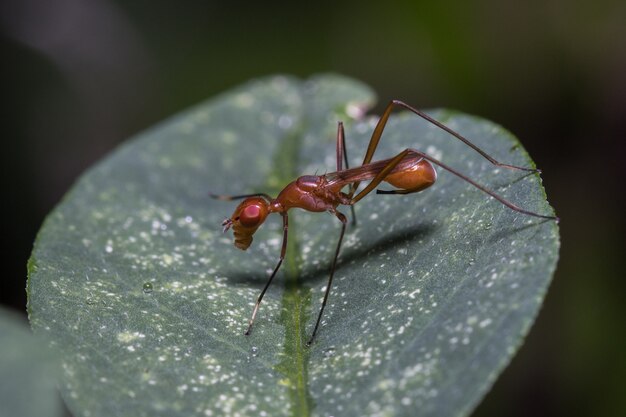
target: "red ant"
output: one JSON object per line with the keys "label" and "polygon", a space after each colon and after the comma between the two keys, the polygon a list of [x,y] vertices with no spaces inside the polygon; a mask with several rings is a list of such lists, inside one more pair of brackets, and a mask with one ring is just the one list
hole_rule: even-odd
{"label": "red ant", "polygon": [[[347,205],[351,207],[354,220],[354,205],[384,181],[397,188],[392,190],[376,190],[376,194],[408,194],[422,191],[436,182],[437,174],[433,164],[453,174],[494,198],[512,210],[531,216],[559,221],[557,217],[535,213],[519,207],[438,160],[416,149],[407,148],[392,158],[371,162],[373,156],[394,106],[400,106],[405,108],[450,134],[476,151],[494,165],[511,169],[539,173],[538,169],[520,167],[499,162],[461,135],[423,112],[399,100],[392,100],[377,123],[370,140],[362,165],[353,169],[348,167],[343,124],[339,121],[336,142],[337,171],[321,175],[305,175],[288,184],[275,199],[264,193],[229,196],[210,194],[214,198],[225,200],[244,199],[237,207],[231,217],[224,220],[222,224],[224,233],[232,227],[237,248],[246,250],[253,240],[252,236],[270,213],[279,213],[283,220],[283,239],[279,260],[263,289],[257,299],[245,335],[249,335],[263,297],[280,267],[286,254],[288,231],[288,209],[299,208],[313,212],[330,212],[338,218],[342,225],[323,300],[313,332],[306,345],[311,345],[317,331],[328,299],[347,222],[346,216],[337,210],[337,205]],[[370,181],[366,187],[356,194],[360,181]],[[347,186],[347,194],[341,190]]]}

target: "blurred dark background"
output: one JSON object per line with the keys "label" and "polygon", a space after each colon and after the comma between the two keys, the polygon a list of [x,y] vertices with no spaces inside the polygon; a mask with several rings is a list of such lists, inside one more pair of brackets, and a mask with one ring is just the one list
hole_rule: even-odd
{"label": "blurred dark background", "polygon": [[473,415],[478,416],[622,415],[626,409],[626,289],[624,232],[626,113],[626,4],[623,0],[510,2],[498,0],[424,2],[407,0],[390,3],[354,1],[296,3],[137,0],[133,1],[82,0],[4,0],[0,5],[0,43],[2,62],[2,203],[3,273],[0,283],[0,303],[24,312],[26,267],[33,240],[44,218],[84,170],[128,137],[181,110],[251,78],[279,72],[306,77],[312,73],[332,71],[360,79],[375,88],[382,103],[397,97],[422,108],[449,107],[496,121],[517,134],[542,170],[549,199],[561,217],[562,246],[560,263],[545,304],[523,348]]}

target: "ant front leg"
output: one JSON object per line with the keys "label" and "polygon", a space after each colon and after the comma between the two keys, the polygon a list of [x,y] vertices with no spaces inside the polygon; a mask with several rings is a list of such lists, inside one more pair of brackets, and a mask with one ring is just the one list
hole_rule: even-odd
{"label": "ant front leg", "polygon": [[254,307],[252,315],[249,321],[249,324],[246,331],[244,333],[246,336],[250,334],[254,321],[260,306],[260,304],[266,292],[274,278],[282,263],[285,257],[287,247],[288,233],[288,216],[286,212],[281,213],[283,218],[283,238],[280,256],[279,260],[267,282],[258,297]]}

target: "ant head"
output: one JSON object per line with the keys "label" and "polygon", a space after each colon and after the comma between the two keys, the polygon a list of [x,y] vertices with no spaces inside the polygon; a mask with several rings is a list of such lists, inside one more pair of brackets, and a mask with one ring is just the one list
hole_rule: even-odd
{"label": "ant head", "polygon": [[235,239],[235,246],[245,251],[250,245],[252,241],[252,236],[258,228],[265,220],[270,211],[268,203],[264,198],[258,197],[249,197],[242,201],[237,207],[231,217],[226,219],[222,224],[225,232],[232,227]]}

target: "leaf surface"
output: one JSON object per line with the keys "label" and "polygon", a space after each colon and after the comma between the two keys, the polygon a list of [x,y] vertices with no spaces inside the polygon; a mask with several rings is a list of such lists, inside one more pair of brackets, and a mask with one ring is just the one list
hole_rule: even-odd
{"label": "leaf surface", "polygon": [[55,362],[40,338],[33,336],[28,327],[26,320],[11,311],[0,307],[0,417],[57,417],[63,415],[62,404],[55,385],[58,372],[54,365]]}
{"label": "leaf surface", "polygon": [[[515,213],[454,176],[440,170],[438,182],[425,192],[404,196],[370,194],[356,206],[358,227],[348,227],[324,321],[313,346],[304,346],[316,318],[339,232],[339,222],[332,215],[292,210],[289,219],[289,247],[283,268],[265,297],[251,336],[242,336],[254,302],[279,256],[282,234],[280,216],[269,220],[257,233],[247,254],[234,248],[231,235],[222,235],[220,222],[232,212],[237,203],[208,199],[208,192],[227,194],[266,192],[273,195],[299,175],[334,171],[337,120],[344,120],[351,166],[359,166],[377,118],[359,116],[375,102],[372,91],[361,83],[334,75],[321,75],[305,81],[283,76],[255,80],[195,107],[130,140],[84,175],[44,223],[37,240],[29,268],[29,309],[32,326],[63,353],[63,395],[75,415],[186,416],[190,415],[357,416],[467,415],[482,398],[522,342],[537,313],[559,257],[557,224]],[[422,149],[528,210],[551,214],[539,177],[496,168],[458,141],[414,115],[400,112],[391,118],[374,159],[388,158],[407,147]],[[430,114],[462,133],[500,161],[527,166],[533,164],[517,140],[500,127],[475,117],[439,110]]]}

